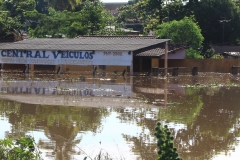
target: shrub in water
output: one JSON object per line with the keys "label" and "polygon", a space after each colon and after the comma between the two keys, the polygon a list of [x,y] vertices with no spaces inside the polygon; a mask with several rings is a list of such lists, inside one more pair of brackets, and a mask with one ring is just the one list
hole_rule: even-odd
{"label": "shrub in water", "polygon": [[170,129],[169,131],[167,124],[163,127],[159,121],[157,124],[157,127],[155,129],[155,136],[156,136],[158,140],[157,142],[157,146],[159,147],[158,155],[158,160],[182,160],[182,159],[178,157],[177,149],[175,147],[174,149],[173,140],[174,139],[171,135]]}
{"label": "shrub in water", "polygon": [[35,147],[35,143],[33,138],[28,136],[24,137],[22,137],[16,140],[13,140],[9,138],[6,138],[2,140],[0,140],[0,159],[15,160],[25,160],[36,159],[40,159],[40,151]]}

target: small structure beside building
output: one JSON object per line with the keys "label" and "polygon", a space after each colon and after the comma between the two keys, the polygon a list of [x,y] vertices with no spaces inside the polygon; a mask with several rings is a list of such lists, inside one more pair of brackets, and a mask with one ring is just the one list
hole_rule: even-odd
{"label": "small structure beside building", "polygon": [[[134,71],[139,72],[149,72],[153,68],[166,67],[164,66],[165,54],[165,48],[162,47],[162,46],[159,46],[155,47],[148,48],[141,50],[135,54],[134,63]],[[186,58],[186,49],[185,45],[177,45],[169,44],[168,47],[168,52],[167,59],[170,60],[181,60]]]}
{"label": "small structure beside building", "polygon": [[215,54],[219,54],[224,56],[225,59],[236,59],[240,58],[240,45],[211,45],[212,49],[213,47],[215,51]]}
{"label": "small structure beside building", "polygon": [[240,57],[240,52],[224,52],[220,55],[223,55],[225,59],[239,59]]}

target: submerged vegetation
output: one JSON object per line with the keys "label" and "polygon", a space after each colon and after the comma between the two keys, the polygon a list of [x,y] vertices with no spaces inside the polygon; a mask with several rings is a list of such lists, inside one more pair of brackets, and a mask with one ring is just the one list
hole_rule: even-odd
{"label": "submerged vegetation", "polygon": [[181,160],[183,159],[179,158],[177,151],[177,148],[174,147],[173,142],[174,138],[171,134],[170,130],[169,130],[167,125],[164,126],[164,128],[160,122],[159,123],[158,121],[157,126],[155,129],[156,132],[155,135],[156,136],[158,140],[157,142],[157,146],[159,147],[158,155],[158,160]]}
{"label": "submerged vegetation", "polygon": [[41,153],[35,143],[33,138],[29,136],[25,136],[27,137],[22,137],[18,139],[14,140],[10,138],[6,138],[2,140],[0,140],[0,159],[13,160],[26,160],[37,159],[41,159]]}
{"label": "submerged vegetation", "polygon": [[207,84],[202,84],[198,83],[191,85],[187,84],[183,84],[182,87],[191,88],[213,88],[228,87],[240,87],[240,84],[239,83],[235,83],[230,81],[228,81],[225,83],[220,83],[216,81],[217,82],[210,82]]}

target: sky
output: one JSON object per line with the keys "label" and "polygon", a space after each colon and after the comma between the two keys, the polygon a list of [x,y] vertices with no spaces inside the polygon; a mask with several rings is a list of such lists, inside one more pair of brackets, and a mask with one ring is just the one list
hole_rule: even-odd
{"label": "sky", "polygon": [[128,2],[128,0],[100,0],[103,2]]}

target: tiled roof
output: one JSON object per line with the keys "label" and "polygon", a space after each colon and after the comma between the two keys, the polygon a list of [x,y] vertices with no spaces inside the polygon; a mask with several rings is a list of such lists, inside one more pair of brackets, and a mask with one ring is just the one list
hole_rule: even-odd
{"label": "tiled roof", "polygon": [[[164,45],[161,49],[160,47],[150,49],[136,54],[135,56],[144,56],[153,57],[157,57],[161,56],[165,54],[165,50]],[[178,50],[187,47],[184,45],[173,45],[169,44],[168,53],[172,53]]]}
{"label": "tiled roof", "polygon": [[152,49],[142,52],[141,52],[135,55],[136,56],[146,56],[155,57],[156,55],[156,57],[159,56],[160,56],[165,54],[165,49],[163,48],[158,48],[160,47]]}
{"label": "tiled roof", "polygon": [[165,42],[169,40],[167,39],[146,38],[142,37],[142,38],[134,36],[116,37],[106,37],[102,36],[104,37],[80,37],[72,39],[54,39],[40,38],[28,39],[12,43],[4,44],[6,45],[1,45],[0,49],[11,50],[9,49],[24,50],[73,50],[71,51],[78,50],[84,50],[88,51],[89,50],[110,51],[134,51],[143,48],[151,46],[160,44]]}

